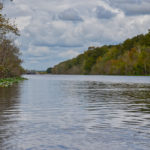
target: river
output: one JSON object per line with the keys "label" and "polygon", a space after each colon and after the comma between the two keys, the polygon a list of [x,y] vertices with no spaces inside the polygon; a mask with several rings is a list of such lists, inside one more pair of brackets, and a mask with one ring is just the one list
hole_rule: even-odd
{"label": "river", "polygon": [[8,88],[0,88],[0,150],[149,150],[150,148],[150,76],[99,76],[65,75],[26,75],[27,80]]}

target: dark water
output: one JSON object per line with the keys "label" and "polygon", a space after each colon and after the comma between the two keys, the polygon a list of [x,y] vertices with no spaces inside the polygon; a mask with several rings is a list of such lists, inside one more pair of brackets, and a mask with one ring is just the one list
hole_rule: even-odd
{"label": "dark water", "polygon": [[10,88],[0,88],[0,150],[150,150],[150,77],[135,77],[113,76],[66,76],[37,75],[33,76],[26,76],[30,80],[25,81]]}

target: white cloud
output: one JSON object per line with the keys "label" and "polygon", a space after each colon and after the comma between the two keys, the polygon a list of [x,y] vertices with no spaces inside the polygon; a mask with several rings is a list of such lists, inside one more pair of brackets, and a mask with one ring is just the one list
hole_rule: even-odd
{"label": "white cloud", "polygon": [[30,48],[26,51],[25,52],[26,55],[35,56],[37,57],[44,56],[50,53],[51,52],[49,48],[47,47],[41,46],[37,47],[39,46],[32,46],[32,45],[28,47]]}
{"label": "white cloud", "polygon": [[78,55],[80,54],[76,51],[72,50],[69,50],[65,52],[62,52],[58,55],[65,58],[72,58],[77,56]]}
{"label": "white cloud", "polygon": [[26,28],[29,24],[30,26],[31,16],[24,16],[22,17],[17,17],[16,22],[15,22],[18,28],[21,30],[25,29],[25,26]]}

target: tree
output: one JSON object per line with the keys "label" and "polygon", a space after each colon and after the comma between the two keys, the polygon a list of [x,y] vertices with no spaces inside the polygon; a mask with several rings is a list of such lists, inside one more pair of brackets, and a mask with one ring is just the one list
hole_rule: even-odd
{"label": "tree", "polygon": [[1,2],[0,7],[1,5],[0,10],[0,78],[8,77],[17,76],[21,75],[23,71],[23,68],[21,66],[22,61],[19,57],[20,55],[20,51],[18,47],[14,44],[14,40],[9,38],[9,34],[13,34],[15,36],[19,36],[19,31],[15,24],[10,23],[10,21],[6,16],[2,15],[3,4]]}
{"label": "tree", "polygon": [[52,73],[52,68],[49,68],[45,71],[48,73]]}

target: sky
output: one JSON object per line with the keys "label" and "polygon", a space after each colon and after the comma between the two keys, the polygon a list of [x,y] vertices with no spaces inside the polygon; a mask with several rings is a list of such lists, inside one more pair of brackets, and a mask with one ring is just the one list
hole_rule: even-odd
{"label": "sky", "polygon": [[117,44],[123,42],[125,39],[130,38],[138,34],[145,34],[150,27],[150,0],[13,0],[13,2],[6,2],[4,7],[3,13],[14,20],[20,30],[21,36],[14,41],[20,48],[22,54],[23,64],[24,69],[46,70],[48,67],[52,67],[60,62],[70,59],[87,50],[89,46],[100,46],[108,44]]}

